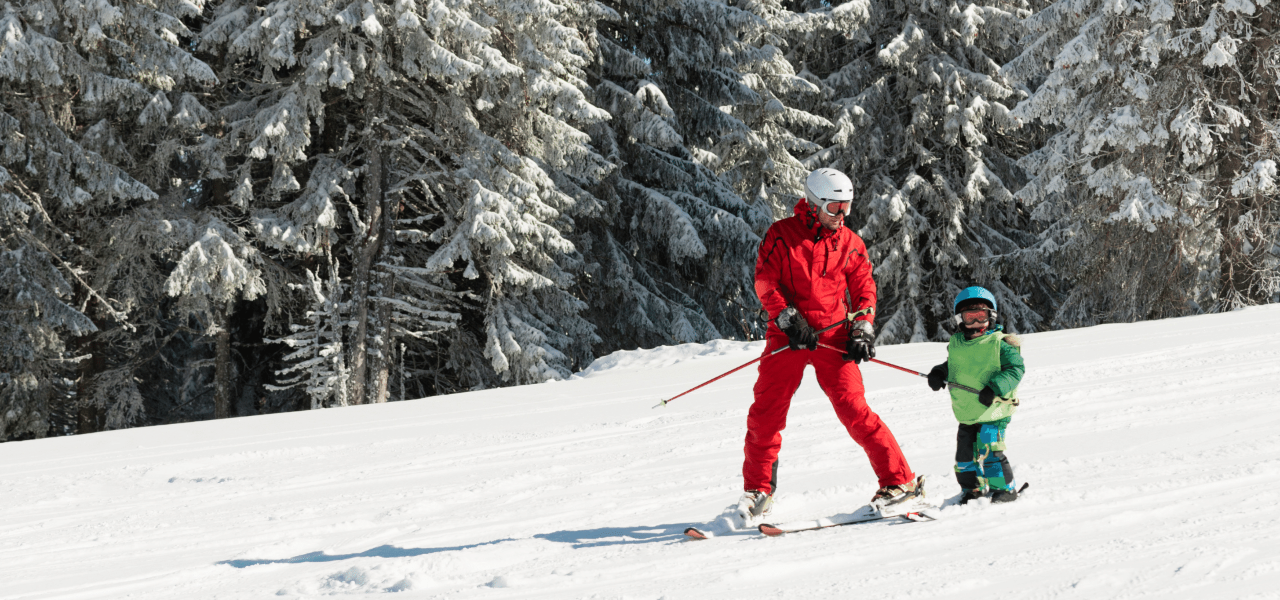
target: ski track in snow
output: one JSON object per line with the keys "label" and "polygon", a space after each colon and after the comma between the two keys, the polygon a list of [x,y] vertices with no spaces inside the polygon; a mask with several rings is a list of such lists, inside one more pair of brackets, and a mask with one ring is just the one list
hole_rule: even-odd
{"label": "ski track in snow", "polygon": [[[614,353],[567,381],[381,405],[235,419],[0,444],[0,598],[265,598],[369,597],[442,598],[970,598],[1280,598],[1280,305],[1223,314],[1026,335],[1023,404],[1009,429],[1009,452],[1018,480],[1032,484],[1021,500],[1009,505],[946,506],[935,523],[885,521],[770,538],[738,534],[695,543],[682,539],[684,527],[708,523],[740,494],[741,447],[756,368],[752,366],[663,407],[654,404],[758,356],[762,344],[726,341]],[[853,511],[873,494],[876,481],[862,452],[844,433],[810,373],[795,397],[784,439],[775,522]],[[930,497],[943,502],[960,492],[951,473],[956,427],[945,392],[932,393],[920,378],[870,364],[863,369],[871,405],[890,424],[914,469],[929,476]],[[943,343],[880,347],[878,358],[925,372],[946,357]]]}

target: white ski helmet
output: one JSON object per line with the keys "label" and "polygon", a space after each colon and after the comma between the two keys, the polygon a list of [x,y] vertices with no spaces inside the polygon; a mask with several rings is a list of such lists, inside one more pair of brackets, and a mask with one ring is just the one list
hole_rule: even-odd
{"label": "white ski helmet", "polygon": [[833,216],[840,213],[848,214],[849,205],[845,204],[840,211],[834,212],[827,209],[829,203],[850,203],[854,196],[854,188],[850,179],[844,174],[832,168],[821,168],[811,172],[805,181],[805,196],[809,203],[819,207],[828,214]]}

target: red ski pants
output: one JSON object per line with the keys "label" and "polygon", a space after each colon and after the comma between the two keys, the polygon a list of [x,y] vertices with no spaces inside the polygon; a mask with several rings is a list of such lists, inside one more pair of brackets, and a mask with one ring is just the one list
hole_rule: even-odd
{"label": "red ski pants", "polygon": [[816,350],[786,350],[770,357],[768,348],[759,366],[759,377],[754,388],[754,401],[749,411],[743,472],[745,490],[760,490],[770,493],[774,492],[777,459],[792,397],[800,385],[806,365],[813,364],[819,385],[830,400],[839,419],[855,442],[864,449],[881,487],[908,483],[915,478],[891,430],[866,403],[860,370],[855,363],[845,361],[838,351],[820,348]]}

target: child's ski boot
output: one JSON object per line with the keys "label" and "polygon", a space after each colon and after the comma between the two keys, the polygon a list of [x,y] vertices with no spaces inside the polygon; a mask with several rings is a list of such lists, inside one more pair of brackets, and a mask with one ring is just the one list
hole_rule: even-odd
{"label": "child's ski boot", "polygon": [[960,505],[964,505],[970,502],[984,497],[985,495],[981,490],[975,489],[970,490],[965,490],[961,496],[958,503]]}
{"label": "child's ski boot", "polygon": [[1006,503],[1016,501],[1019,495],[1016,490],[993,490],[990,497],[992,503]]}

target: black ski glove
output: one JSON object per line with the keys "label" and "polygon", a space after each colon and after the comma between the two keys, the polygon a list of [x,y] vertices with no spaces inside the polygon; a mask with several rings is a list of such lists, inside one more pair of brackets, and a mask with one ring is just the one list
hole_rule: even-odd
{"label": "black ski glove", "polygon": [[844,360],[859,363],[875,357],[875,351],[874,347],[875,339],[874,331],[870,323],[863,321],[854,321],[852,325],[846,345],[846,351],[843,355]]}
{"label": "black ski glove", "polygon": [[928,386],[934,391],[939,391],[946,387],[946,380],[948,373],[947,362],[934,367],[928,374]]}
{"label": "black ski glove", "polygon": [[779,314],[775,321],[779,328],[788,336],[790,350],[798,350],[803,349],[816,350],[818,342],[818,336],[816,332],[800,314],[796,308],[788,307]]}
{"label": "black ski glove", "polygon": [[989,407],[992,405],[996,396],[994,391],[989,387],[984,387],[979,394],[979,400],[984,406]]}

